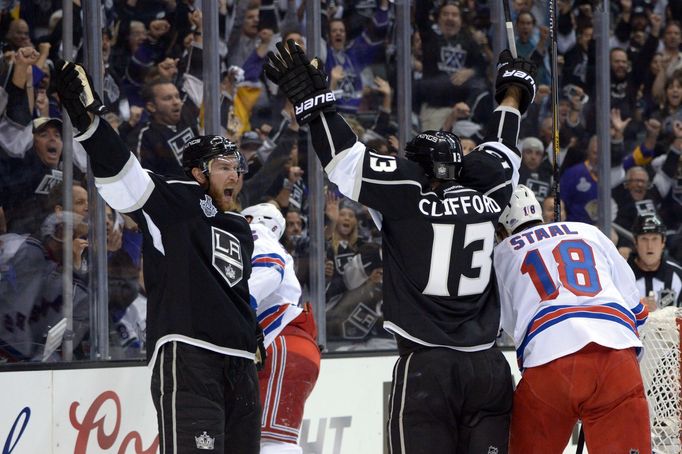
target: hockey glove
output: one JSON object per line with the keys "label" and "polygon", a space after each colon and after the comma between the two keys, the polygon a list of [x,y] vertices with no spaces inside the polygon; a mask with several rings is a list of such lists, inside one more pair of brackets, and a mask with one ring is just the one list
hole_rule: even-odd
{"label": "hockey glove", "polygon": [[336,111],[334,95],[327,86],[326,76],[322,70],[318,59],[314,59],[312,63],[307,58],[302,48],[292,40],[288,40],[286,45],[281,42],[277,43],[277,53],[269,52],[268,61],[264,66],[264,70],[267,77],[280,88],[292,103],[294,107],[296,119],[299,124],[306,124],[323,112]]}
{"label": "hockey glove", "polygon": [[67,112],[71,120],[74,127],[81,133],[85,132],[91,124],[89,113],[97,115],[102,115],[108,111],[95,91],[90,77],[82,66],[77,64],[61,60],[56,63],[57,70],[56,75],[56,89],[63,107]]}
{"label": "hockey glove", "polygon": [[537,71],[536,65],[530,61],[523,58],[513,58],[511,53],[507,48],[500,53],[497,68],[497,72],[495,98],[499,105],[505,97],[507,91],[511,86],[515,86],[520,89],[522,94],[519,100],[519,110],[523,116],[530,104],[534,99],[536,91],[536,84],[534,79]]}

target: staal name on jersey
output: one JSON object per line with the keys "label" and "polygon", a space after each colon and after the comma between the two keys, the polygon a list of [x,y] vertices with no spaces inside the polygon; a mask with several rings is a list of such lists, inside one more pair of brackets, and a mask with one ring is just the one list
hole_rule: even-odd
{"label": "staal name on jersey", "polygon": [[510,239],[510,242],[514,250],[518,250],[524,247],[527,241],[528,244],[532,244],[552,237],[573,234],[578,234],[578,232],[572,231],[570,229],[566,224],[554,224],[546,226],[540,227],[520,233]]}

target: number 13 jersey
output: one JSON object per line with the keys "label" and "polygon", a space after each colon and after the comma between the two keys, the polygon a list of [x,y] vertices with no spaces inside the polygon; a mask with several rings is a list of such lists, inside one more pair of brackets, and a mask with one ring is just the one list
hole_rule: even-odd
{"label": "number 13 jersey", "polygon": [[638,329],[645,321],[648,314],[646,307],[641,304],[633,272],[611,241],[594,226],[577,222],[559,222],[529,228],[507,238],[495,247],[494,260],[502,307],[502,328],[514,339],[520,368],[538,366],[575,352],[592,342],[609,348],[620,349],[642,346],[638,336]]}
{"label": "number 13 jersey", "polygon": [[431,191],[424,172],[417,163],[394,156],[378,154],[358,141],[344,120],[337,114],[325,113],[311,123],[311,134],[315,151],[331,181],[337,184],[342,194],[369,207],[373,218],[382,232],[384,328],[403,339],[426,346],[451,348],[464,351],[485,350],[493,345],[499,330],[500,308],[492,265],[495,226],[502,210],[508,202],[518,177],[519,155],[513,148],[518,130],[518,111],[498,110],[495,115],[500,125],[495,131],[511,130],[510,149],[499,136],[484,143],[464,158],[462,171],[456,185],[451,183],[437,191]]}

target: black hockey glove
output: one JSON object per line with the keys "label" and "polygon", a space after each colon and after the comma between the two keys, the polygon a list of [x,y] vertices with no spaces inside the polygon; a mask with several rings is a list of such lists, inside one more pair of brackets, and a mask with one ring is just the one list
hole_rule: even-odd
{"label": "black hockey glove", "polygon": [[56,89],[63,107],[67,112],[74,127],[81,133],[85,132],[91,123],[88,113],[92,113],[96,115],[102,115],[108,111],[95,91],[90,77],[82,66],[77,64],[61,60],[56,63]]}
{"label": "black hockey glove", "polygon": [[285,46],[282,42],[276,43],[277,53],[269,52],[268,60],[264,66],[264,70],[267,77],[280,88],[292,103],[294,107],[296,119],[299,124],[306,124],[323,112],[331,112],[336,110],[334,94],[329,90],[325,75],[321,68],[321,64],[318,59],[314,59],[312,63],[307,58],[302,48],[292,40],[288,40]]}
{"label": "black hockey glove", "polygon": [[523,58],[513,58],[511,53],[507,48],[500,53],[497,68],[497,75],[495,87],[495,98],[498,104],[502,102],[506,94],[508,87],[515,86],[521,90],[522,94],[519,104],[519,110],[523,115],[534,99],[536,91],[536,84],[534,79],[537,71],[536,65],[530,61]]}
{"label": "black hockey glove", "polygon": [[266,358],[267,360],[266,348],[264,345],[264,336],[262,330],[259,328],[257,335],[257,345],[255,363],[258,371],[262,370],[265,366]]}

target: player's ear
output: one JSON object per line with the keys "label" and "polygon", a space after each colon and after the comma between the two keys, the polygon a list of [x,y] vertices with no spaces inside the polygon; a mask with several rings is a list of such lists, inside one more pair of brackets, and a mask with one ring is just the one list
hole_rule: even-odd
{"label": "player's ear", "polygon": [[200,168],[196,167],[193,167],[191,171],[192,175],[196,181],[203,185],[207,182],[207,180],[206,176]]}

